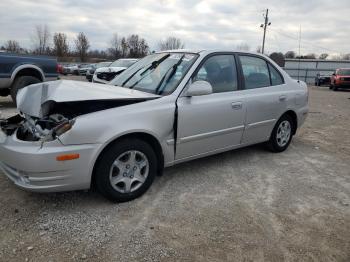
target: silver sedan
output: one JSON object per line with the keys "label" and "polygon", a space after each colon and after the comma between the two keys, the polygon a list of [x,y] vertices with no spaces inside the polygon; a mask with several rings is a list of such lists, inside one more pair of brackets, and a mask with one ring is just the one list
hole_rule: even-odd
{"label": "silver sedan", "polygon": [[152,54],[140,60],[119,75],[108,85],[94,84],[62,80],[28,86],[19,91],[16,104],[21,113],[1,122],[0,141],[0,167],[16,185],[24,189],[40,192],[50,192],[87,189],[94,185],[108,199],[120,202],[132,200],[142,195],[151,185],[156,175],[161,173],[163,168],[194,159],[263,142],[275,153],[286,150],[298,128],[303,124],[308,112],[308,91],[305,83],[291,79],[282,69],[267,57],[259,54],[228,51],[198,51],[178,50]]}

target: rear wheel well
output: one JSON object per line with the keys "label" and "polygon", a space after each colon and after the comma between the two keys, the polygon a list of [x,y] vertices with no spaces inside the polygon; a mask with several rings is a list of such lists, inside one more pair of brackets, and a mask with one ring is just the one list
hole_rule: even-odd
{"label": "rear wheel well", "polygon": [[17,72],[16,77],[15,75],[15,79],[21,76],[31,76],[36,78],[40,80],[41,81],[43,81],[44,80],[42,75],[37,69],[31,68],[24,68]]}
{"label": "rear wheel well", "polygon": [[292,119],[293,123],[292,122],[293,126],[293,130],[292,131],[293,135],[295,135],[297,130],[298,124],[297,116],[295,112],[291,110],[289,110],[286,112],[281,116],[286,115],[287,115]]}
{"label": "rear wheel well", "polygon": [[161,175],[164,165],[164,158],[161,145],[160,144],[158,140],[153,136],[147,133],[137,132],[139,133],[135,133],[127,134],[117,138],[109,143],[100,153],[98,157],[95,162],[93,170],[91,182],[91,186],[94,186],[96,173],[95,170],[97,164],[100,159],[105,151],[107,150],[119,141],[123,140],[124,139],[131,139],[136,138],[144,141],[150,145],[156,154],[159,165],[158,166],[158,174]]}

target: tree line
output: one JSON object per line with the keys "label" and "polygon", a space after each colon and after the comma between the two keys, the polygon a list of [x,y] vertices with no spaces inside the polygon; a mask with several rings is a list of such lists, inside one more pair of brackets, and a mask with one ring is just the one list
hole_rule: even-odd
{"label": "tree line", "polygon": [[[70,58],[78,58],[81,62],[85,62],[91,58],[104,60],[109,59],[116,59],[129,57],[138,58],[145,56],[151,52],[148,44],[146,40],[137,34],[131,34],[127,36],[119,36],[116,32],[111,38],[108,44],[108,48],[105,50],[92,49],[87,35],[83,32],[79,32],[74,39],[73,46],[69,45],[67,34],[62,32],[57,32],[52,35],[47,25],[36,25],[31,36],[31,41],[33,45],[32,49],[23,48],[17,40],[7,40],[4,45],[0,47],[1,50],[13,53],[43,55],[56,56],[59,61],[64,61]],[[164,40],[160,40],[158,43],[158,49],[162,50],[178,49],[186,47],[181,39],[174,37],[169,37]]]}

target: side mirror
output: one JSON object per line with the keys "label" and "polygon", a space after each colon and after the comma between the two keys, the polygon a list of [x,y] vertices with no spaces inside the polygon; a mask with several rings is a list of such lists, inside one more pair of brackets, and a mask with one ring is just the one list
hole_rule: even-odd
{"label": "side mirror", "polygon": [[335,76],[337,74],[334,73],[331,75]]}
{"label": "side mirror", "polygon": [[210,83],[206,81],[196,81],[191,84],[185,93],[184,96],[190,97],[192,96],[196,96],[207,95],[213,93],[213,91],[212,87]]}

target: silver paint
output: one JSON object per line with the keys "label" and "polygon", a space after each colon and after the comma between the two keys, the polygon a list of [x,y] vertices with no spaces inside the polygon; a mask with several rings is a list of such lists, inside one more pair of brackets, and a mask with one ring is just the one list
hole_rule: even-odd
{"label": "silver paint", "polygon": [[[47,142],[40,149],[40,143],[19,141],[14,135],[7,137],[4,142],[0,143],[0,151],[1,167],[5,165],[4,171],[15,183],[23,188],[36,191],[59,191],[89,188],[94,165],[98,157],[104,148],[120,137],[136,133],[147,134],[157,140],[161,148],[165,167],[189,160],[230,150],[265,141],[269,139],[276,122],[286,111],[293,111],[297,117],[297,128],[302,125],[308,113],[308,92],[306,84],[292,79],[269,58],[258,54],[263,57],[276,67],[284,77],[285,83],[281,85],[262,88],[194,96],[189,97],[185,95],[190,82],[191,76],[205,57],[218,51],[191,51],[199,54],[198,58],[172,94],[147,101],[109,109],[82,115],[76,118],[72,129],[60,136],[58,140]],[[49,99],[60,101],[73,101],[81,99],[105,99],[109,96],[118,99],[150,97],[155,97],[155,95],[113,86],[67,81],[51,82],[51,84],[61,86],[62,90],[57,90],[33,102],[33,107],[29,106],[29,101],[24,102],[37,87],[42,88],[42,84],[26,87],[19,94],[19,108],[32,115],[40,115],[40,104]],[[66,153],[78,153],[82,156],[79,159],[62,163],[55,161],[56,155]],[[176,106],[178,110],[177,137],[174,137],[174,122]],[[11,167],[17,175],[13,179],[6,170]],[[49,177],[63,176],[58,180],[50,181]],[[44,180],[39,183],[33,183],[38,176]],[[27,173],[28,179],[23,178]]]}

